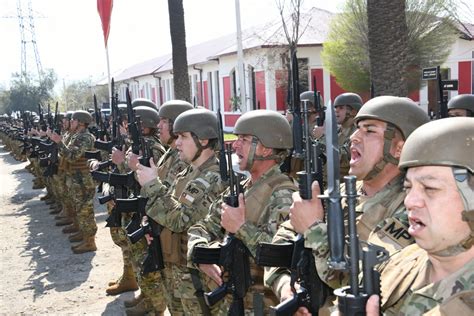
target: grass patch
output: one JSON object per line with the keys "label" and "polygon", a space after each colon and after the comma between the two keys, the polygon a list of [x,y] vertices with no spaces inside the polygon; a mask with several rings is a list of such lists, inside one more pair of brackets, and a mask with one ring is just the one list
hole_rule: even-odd
{"label": "grass patch", "polygon": [[224,133],[224,141],[233,141],[237,140],[237,136],[233,134],[229,133]]}

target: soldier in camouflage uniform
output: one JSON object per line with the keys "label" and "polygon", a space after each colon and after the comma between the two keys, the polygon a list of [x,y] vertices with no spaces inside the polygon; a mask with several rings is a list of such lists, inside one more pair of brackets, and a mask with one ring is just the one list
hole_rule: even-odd
{"label": "soldier in camouflage uniform", "polygon": [[[57,226],[71,225],[64,228],[63,231],[66,233],[75,233],[68,237],[71,242],[83,241],[82,233],[80,233],[77,221],[74,221],[75,216],[74,205],[72,196],[73,192],[68,188],[70,173],[68,160],[59,153],[59,158],[58,173],[55,179],[59,187],[58,191],[60,207],[61,210],[59,214],[55,216]],[[64,132],[62,136],[62,143],[68,146],[74,134],[76,133],[77,125],[71,128],[71,122],[73,111],[68,111],[63,119],[63,126]]]}
{"label": "soldier in camouflage uniform", "polygon": [[89,173],[89,169],[85,156],[85,152],[93,149],[95,140],[94,136],[86,129],[92,120],[92,116],[87,111],[75,111],[72,116],[71,123],[71,129],[76,131],[67,145],[63,143],[61,135],[54,133],[50,136],[51,140],[57,143],[59,152],[63,158],[68,162],[70,172],[68,175],[66,187],[75,195],[71,195],[78,226],[83,238],[82,242],[75,246],[71,247],[74,253],[79,254],[96,250],[95,237],[97,230],[93,207],[93,200],[95,193],[95,184]]}
{"label": "soldier in camouflage uniform", "polygon": [[474,94],[462,94],[454,97],[449,101],[447,106],[448,108],[448,116],[453,117],[459,116],[470,117],[474,117]]}
{"label": "soldier in camouflage uniform", "polygon": [[[403,201],[405,195],[402,189],[403,177],[397,166],[404,140],[419,126],[427,122],[429,118],[416,104],[405,99],[389,96],[383,96],[369,100],[361,109],[355,119],[358,128],[351,137],[351,168],[349,173],[359,179],[357,186],[360,195],[356,209],[358,214],[357,226],[360,239],[382,246],[392,253],[414,242],[408,233],[408,220]],[[323,280],[335,289],[348,282],[348,275],[336,273],[328,269],[327,262],[329,254],[327,235],[327,225],[323,222],[324,212],[320,199],[302,200],[298,193],[294,193],[291,217],[291,223],[285,223],[272,242],[279,243],[294,239],[296,232],[304,234],[307,248],[313,248],[318,273]],[[292,295],[290,288],[288,271],[280,268],[271,268],[266,271],[265,281],[283,300]],[[319,186],[313,182],[313,198],[319,194]],[[344,199],[341,206],[346,210],[347,206]],[[344,194],[342,186],[340,194]]]}
{"label": "soldier in camouflage uniform", "polygon": [[[242,182],[244,193],[239,196],[239,206],[235,208],[223,203],[223,197],[229,194],[228,190],[211,206],[208,216],[188,230],[189,239],[188,246],[188,261],[191,266],[192,253],[195,246],[210,246],[223,240],[226,232],[234,234],[236,238],[241,239],[252,255],[255,256],[257,244],[261,242],[270,242],[281,223],[287,220],[292,194],[297,188],[289,177],[281,173],[279,166],[292,147],[292,137],[291,128],[286,118],[277,112],[266,110],[256,110],[245,113],[237,121],[233,133],[239,136],[232,146],[239,159],[239,169],[250,172],[250,178]],[[265,312],[258,309],[254,311],[254,307],[265,305],[265,309],[278,303],[278,299],[263,287],[263,269],[252,262],[251,267],[252,285],[244,300],[247,315],[258,314]],[[201,264],[197,267],[205,273],[218,285],[222,285],[221,268],[215,265]],[[223,306],[227,309],[230,304]]]}
{"label": "soldier in camouflage uniform", "polygon": [[[120,247],[122,251],[123,263],[123,272],[121,277],[115,282],[110,282],[108,287],[105,292],[110,295],[116,295],[128,291],[133,291],[139,288],[136,280],[138,275],[142,289],[145,288],[144,292],[147,292],[146,286],[142,283],[146,280],[140,277],[140,265],[143,258],[142,254],[146,249],[146,243],[144,239],[133,246],[130,242],[123,226],[121,227],[111,227],[110,231],[112,239],[116,245]],[[157,127],[159,120],[159,116],[154,103],[146,99],[135,99],[132,103],[135,115],[140,118],[143,137],[149,148],[154,161],[159,161],[165,150],[159,139]],[[138,160],[138,156],[133,154],[129,149],[126,164],[131,170],[135,171]],[[128,222],[130,218],[129,214],[122,217]],[[148,282],[153,285],[153,290],[156,287],[155,282]],[[163,304],[160,303],[160,309],[164,309]],[[110,214],[112,206],[108,205]]]}
{"label": "soldier in camouflage uniform", "polygon": [[[163,184],[169,188],[179,174],[187,167],[187,163],[179,159],[176,144],[177,135],[173,131],[173,123],[178,115],[193,108],[191,104],[185,101],[177,100],[170,100],[161,105],[159,112],[159,120],[158,127],[160,140],[168,149],[158,162],[158,177]],[[165,302],[169,309],[175,311],[182,311],[181,305],[181,301],[177,298],[173,300],[172,291],[174,285],[172,281],[162,277],[160,273],[153,273],[146,276],[151,290],[147,291],[148,287],[145,286],[140,295],[131,301],[125,302],[126,310],[128,314],[140,313],[150,309],[150,305],[158,305],[165,306]],[[165,263],[165,276],[167,268],[171,276],[171,265],[169,258],[173,253],[174,249],[170,249],[171,231],[163,227],[161,234],[162,251]],[[137,251],[137,261],[139,256],[143,257],[143,253],[146,249],[144,246],[141,254]],[[143,286],[143,278],[140,286]],[[161,289],[156,288],[161,285]]]}
{"label": "soldier in camouflage uniform", "polygon": [[[404,186],[407,192],[405,200],[410,223],[409,233],[415,238],[416,244],[408,247],[393,256],[379,268],[381,273],[382,312],[387,315],[474,315],[474,221],[474,145],[474,118],[461,117],[437,120],[420,127],[408,138],[402,153],[399,166],[402,170],[408,170]],[[378,304],[371,299],[368,305],[369,315],[378,315]]]}
{"label": "soldier in camouflage uniform", "polygon": [[147,206],[147,215],[158,223],[173,232],[172,241],[174,256],[170,269],[165,269],[164,273],[167,283],[173,283],[173,296],[180,299],[182,308],[176,311],[170,309],[170,313],[174,315],[203,315],[202,307],[207,308],[205,304],[201,306],[196,296],[191,273],[195,278],[200,279],[198,271],[189,271],[186,260],[187,248],[187,229],[206,215],[210,205],[222,192],[226,186],[221,180],[219,172],[219,165],[214,151],[217,147],[218,131],[216,114],[206,109],[192,109],[179,115],[174,122],[173,131],[178,137],[176,144],[180,160],[186,161],[190,165],[179,175],[169,189],[157,177],[159,171],[155,168],[147,168],[140,165],[137,173],[140,184],[144,185],[142,190],[149,199]]}
{"label": "soldier in camouflage uniform", "polygon": [[[343,177],[348,174],[350,168],[349,164],[351,157],[349,148],[350,146],[350,136],[355,132],[356,128],[354,123],[354,119],[358,112],[361,108],[363,103],[362,99],[358,94],[348,92],[339,95],[336,98],[333,105],[335,109],[336,121],[339,126],[338,131],[338,140],[340,155],[340,172],[341,182],[343,182]],[[322,127],[315,127],[312,134],[321,145],[320,147],[323,152],[325,152],[325,147],[324,126]]]}

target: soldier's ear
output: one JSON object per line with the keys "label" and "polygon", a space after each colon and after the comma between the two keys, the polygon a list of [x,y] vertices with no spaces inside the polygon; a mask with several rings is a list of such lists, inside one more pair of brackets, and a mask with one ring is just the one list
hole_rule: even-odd
{"label": "soldier's ear", "polygon": [[272,155],[273,155],[273,150],[274,149],[263,146],[260,142],[261,149],[262,147],[261,156],[266,157]]}
{"label": "soldier's ear", "polygon": [[397,140],[395,144],[395,150],[393,154],[392,154],[395,158],[399,159],[401,155],[401,154],[405,141],[401,140]]}

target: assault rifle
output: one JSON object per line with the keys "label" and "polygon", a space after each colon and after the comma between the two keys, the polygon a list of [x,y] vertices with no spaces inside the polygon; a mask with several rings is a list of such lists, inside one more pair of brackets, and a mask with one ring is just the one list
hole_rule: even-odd
{"label": "assault rifle", "polygon": [[[141,133],[141,121],[139,116],[136,117],[132,106],[129,90],[126,90],[128,119],[128,128],[132,141],[132,152],[138,156],[142,151],[142,156],[139,160],[141,164],[150,167],[149,160],[152,156],[151,150],[149,145],[145,140]],[[118,174],[112,173],[109,178],[109,183],[112,185],[119,185],[124,186],[133,191],[133,197],[138,198],[140,191],[140,185],[136,180],[132,171],[126,174]],[[142,220],[144,213],[133,211],[134,213],[132,220],[126,229],[129,236],[134,234],[134,232],[140,229]],[[116,200],[116,212],[121,212],[123,200]],[[129,209],[125,211],[131,211]]]}
{"label": "assault rifle", "polygon": [[[314,315],[318,315],[318,311],[324,304],[331,290],[320,278],[316,270],[312,250],[304,247],[304,237],[300,233],[292,243],[281,244],[261,243],[257,246],[256,259],[257,264],[264,266],[289,268],[291,272],[291,288],[293,293],[292,297],[279,304],[275,307],[271,307],[271,314],[279,316],[289,315],[293,315],[299,307],[304,306]],[[317,150],[318,148],[311,140],[308,127],[308,101],[304,99],[303,103],[304,133],[304,171],[298,172],[299,191],[302,198],[306,200],[312,199],[312,193],[311,186],[313,181],[318,178],[318,174],[322,174],[322,170],[318,168],[317,160],[318,154]],[[301,287],[296,291],[295,285],[297,281]],[[302,142],[302,138],[298,141]]]}
{"label": "assault rifle", "polygon": [[40,103],[38,103],[38,109],[39,121],[39,125],[42,131],[46,132],[47,128],[47,125],[44,119],[44,116],[42,108]]}
{"label": "assault rifle", "polygon": [[320,91],[317,91],[316,81],[316,77],[314,75],[313,77],[314,96],[315,104],[315,109],[318,115],[317,120],[317,126],[322,126],[324,125],[325,117],[325,108],[321,103],[321,95]]}
{"label": "assault rifle", "polygon": [[[298,62],[297,58],[296,49],[292,47],[291,52],[291,62],[288,66],[288,87],[287,100],[289,111],[293,117],[292,122],[293,145],[292,154],[285,159],[280,168],[282,172],[289,174],[293,172],[292,167],[292,160],[295,159],[299,160],[303,158],[303,149],[301,144],[301,140],[303,136],[302,126],[301,109],[300,105],[299,78]],[[299,170],[298,166],[296,169]]]}
{"label": "assault rifle", "polygon": [[96,95],[94,94],[93,98],[94,102],[94,114],[96,125],[96,138],[105,141],[107,140],[109,136],[106,128],[99,108],[98,108]]}
{"label": "assault rifle", "polygon": [[[357,234],[356,219],[356,200],[357,196],[356,185],[356,176],[344,176],[349,219],[349,237],[348,241],[349,255],[348,260],[350,264],[349,273],[350,271],[350,285],[335,290],[334,293],[338,298],[338,308],[341,313],[346,316],[359,315],[365,315],[366,305],[368,298],[374,294],[380,295],[380,273],[374,268],[378,265],[389,258],[388,252],[382,247],[365,242],[361,242]],[[362,263],[363,274],[362,285],[359,285],[359,264]],[[360,244],[364,244],[362,248]]]}
{"label": "assault rifle", "polygon": [[[113,119],[112,124],[112,137],[111,141],[107,141],[95,140],[94,147],[99,150],[103,150],[111,154],[113,146],[122,151],[122,149],[124,142],[123,138],[120,133],[120,128],[122,124],[122,120],[118,106],[118,95],[114,94],[116,95],[112,95],[111,106],[111,114]],[[113,77],[111,83],[112,89],[112,93],[114,93],[114,81]]]}
{"label": "assault rifle", "polygon": [[296,49],[293,49],[291,55],[291,84],[293,119],[292,123],[293,139],[294,149],[293,156],[298,159],[301,159],[303,156],[303,150],[301,140],[303,137],[302,125],[301,110],[300,102],[299,79],[299,75],[298,62],[297,58]]}
{"label": "assault rifle", "polygon": [[[146,235],[144,234],[149,234],[153,238],[148,248],[148,253],[143,262],[142,274],[146,274],[164,269],[164,264],[160,238],[161,226],[152,219],[148,217],[145,223],[142,218],[146,215],[145,209],[148,198],[141,197],[139,194],[140,190],[140,186],[133,176],[133,172],[125,175],[117,175],[116,180],[119,182],[125,180],[125,185],[133,189],[134,198],[128,199],[115,199],[115,208],[112,212],[111,216],[117,216],[117,214],[134,212],[131,223],[127,227],[127,235],[132,243],[136,243]],[[140,163],[148,167],[150,166],[149,160],[152,156],[150,147],[141,133],[141,122],[140,117],[135,115],[132,106],[128,87],[126,93],[127,99],[128,121],[128,127],[132,140],[132,152],[137,155],[141,153]],[[111,184],[115,184],[115,180],[112,174],[109,180]]]}
{"label": "assault rifle", "polygon": [[[243,300],[247,292],[251,285],[250,262],[249,261],[250,253],[244,243],[232,234],[229,234],[219,248],[208,248],[197,245],[194,249],[192,259],[194,264],[216,264],[222,267],[222,277],[227,276],[223,284],[213,291],[204,294],[205,299],[207,306],[212,306],[224,298],[227,294],[231,294],[233,299],[229,309],[228,315],[244,315],[244,304]],[[221,174],[221,177],[227,177],[229,181],[230,194],[224,198],[224,202],[233,207],[238,207],[238,197],[241,190],[239,182],[239,177],[235,175],[232,169],[232,153],[231,144],[226,144],[227,164],[227,168],[226,175]],[[226,164],[225,159],[219,163]]]}
{"label": "assault rifle", "polygon": [[[328,262],[329,268],[336,270],[350,270],[351,286],[336,290],[335,294],[339,296],[339,309],[345,315],[364,315],[366,302],[371,294],[378,293],[380,285],[378,275],[374,270],[375,266],[388,258],[388,253],[381,247],[369,244],[361,250],[356,230],[356,216],[355,209],[356,201],[355,176],[345,177],[346,185],[346,195],[349,212],[349,256],[348,260],[344,257],[345,249],[345,238],[343,212],[341,205],[341,198],[339,186],[340,176],[339,172],[338,155],[337,126],[333,107],[326,107],[326,140],[328,189],[327,194],[319,197],[327,200],[327,220],[330,257]],[[360,252],[363,258],[364,284],[361,289],[358,284],[359,264]]]}
{"label": "assault rifle", "polygon": [[439,119],[448,117],[448,113],[447,102],[448,104],[447,96],[444,95],[443,81],[441,75],[441,71],[440,66],[436,66],[437,76],[437,87],[438,85],[437,94],[438,109],[437,118]]}
{"label": "assault rifle", "polygon": [[[48,142],[46,143],[40,143],[45,151],[49,152],[47,157],[48,161],[48,164],[43,176],[50,177],[57,174],[58,168],[58,145],[53,142]],[[60,130],[58,121],[59,117],[58,112],[58,102],[56,102],[54,120],[51,114],[49,103],[48,106],[48,124],[50,129],[56,133],[60,135]]]}

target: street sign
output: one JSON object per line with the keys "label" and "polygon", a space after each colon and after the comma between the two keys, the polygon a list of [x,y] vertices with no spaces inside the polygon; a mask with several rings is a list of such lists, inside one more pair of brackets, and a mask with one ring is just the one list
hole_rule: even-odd
{"label": "street sign", "polygon": [[422,80],[436,80],[438,76],[437,75],[437,67],[434,67],[430,68],[424,68],[422,71]]}
{"label": "street sign", "polygon": [[448,91],[457,91],[458,89],[458,80],[443,80],[442,82],[443,90]]}

